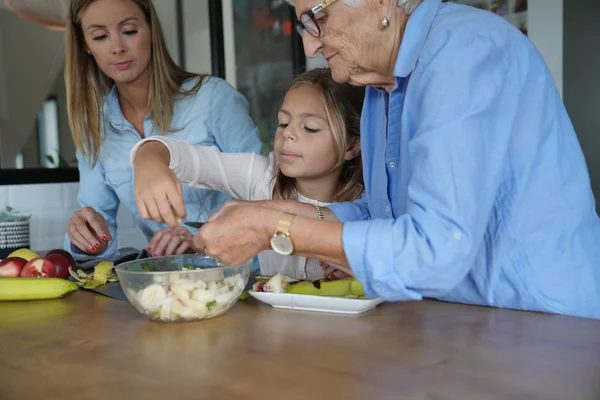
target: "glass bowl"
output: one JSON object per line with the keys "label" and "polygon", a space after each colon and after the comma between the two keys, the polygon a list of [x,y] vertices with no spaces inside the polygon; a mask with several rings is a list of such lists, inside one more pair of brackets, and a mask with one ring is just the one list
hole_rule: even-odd
{"label": "glass bowl", "polygon": [[189,255],[155,257],[127,262],[116,266],[115,270],[122,288],[131,304],[141,313],[155,320],[166,322],[197,321],[216,317],[222,314],[234,305],[248,282],[252,260],[240,265],[232,266],[219,263],[213,258],[200,254]]}

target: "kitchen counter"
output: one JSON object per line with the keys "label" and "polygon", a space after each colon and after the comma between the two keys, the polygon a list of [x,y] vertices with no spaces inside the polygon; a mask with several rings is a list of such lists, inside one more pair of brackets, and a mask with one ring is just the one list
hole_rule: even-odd
{"label": "kitchen counter", "polygon": [[0,399],[80,400],[153,399],[405,399],[465,400],[532,399],[600,399],[600,321],[429,301],[402,303],[385,303],[364,314],[354,316],[279,310],[253,300],[238,303],[227,313],[215,319],[201,322],[170,324],[148,321],[127,302],[115,300],[92,292],[80,291],[63,299],[38,302],[0,302]]}

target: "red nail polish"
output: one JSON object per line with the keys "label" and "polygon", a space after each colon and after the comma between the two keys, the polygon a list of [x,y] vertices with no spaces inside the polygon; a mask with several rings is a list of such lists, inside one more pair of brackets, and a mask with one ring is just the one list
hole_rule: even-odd
{"label": "red nail polish", "polygon": [[152,252],[152,248],[149,246],[147,249],[148,252]]}
{"label": "red nail polish", "polygon": [[94,244],[94,249],[99,249],[100,248],[100,244],[99,243],[95,243],[97,244]]}
{"label": "red nail polish", "polygon": [[101,239],[104,243],[105,242],[109,239],[105,236],[102,236]]}

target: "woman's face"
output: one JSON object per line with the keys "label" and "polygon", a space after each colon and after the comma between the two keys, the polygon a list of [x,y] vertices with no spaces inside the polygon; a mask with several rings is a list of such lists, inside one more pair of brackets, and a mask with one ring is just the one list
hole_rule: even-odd
{"label": "woman's face", "polygon": [[[373,64],[376,47],[377,35],[376,29],[369,28],[377,26],[376,20],[377,6],[367,1],[360,7],[353,7],[343,4],[343,0],[339,0],[314,16],[321,30],[321,37],[315,38],[305,31],[302,36],[306,56],[312,58],[322,54],[331,69],[334,80],[338,82],[352,82],[352,76],[366,72],[370,72],[370,65]],[[296,14],[298,16],[318,4],[319,0],[295,0]]]}
{"label": "woman's face", "polygon": [[118,84],[127,84],[135,81],[147,72],[151,54],[151,30],[140,7],[131,0],[95,0],[83,12],[81,18],[81,27],[84,34],[86,45],[102,72]]}

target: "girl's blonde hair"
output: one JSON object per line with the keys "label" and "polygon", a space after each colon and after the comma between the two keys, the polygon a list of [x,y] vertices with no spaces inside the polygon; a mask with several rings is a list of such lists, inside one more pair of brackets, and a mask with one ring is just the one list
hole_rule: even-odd
{"label": "girl's blonde hair", "polygon": [[[300,87],[310,87],[315,89],[319,92],[336,146],[337,161],[332,170],[342,166],[340,178],[334,201],[341,202],[354,200],[361,196],[364,189],[362,170],[362,163],[360,153],[352,160],[344,160],[344,154],[352,143],[360,140],[360,118],[365,92],[364,87],[356,87],[346,83],[338,83],[334,81],[328,68],[318,68],[306,72],[298,76],[292,83],[287,92]],[[277,164],[272,199],[290,199],[297,200],[297,196],[294,179],[284,175]]]}
{"label": "girl's blonde hair", "polygon": [[[87,54],[87,49],[81,24],[82,13],[95,0],[71,0],[66,30],[66,51],[67,55],[65,72],[68,118],[74,142],[78,150],[94,165],[98,158],[102,140],[101,130],[103,115],[103,100],[115,83],[102,72],[91,55]],[[132,0],[140,7],[151,30],[151,55],[148,68],[150,80],[148,104],[151,118],[162,135],[170,129],[174,111],[174,101],[177,95],[189,96],[197,93],[207,75],[190,73],[177,66],[168,52],[162,28],[155,9],[151,0]],[[191,78],[199,78],[191,90],[181,91],[182,83]]]}

